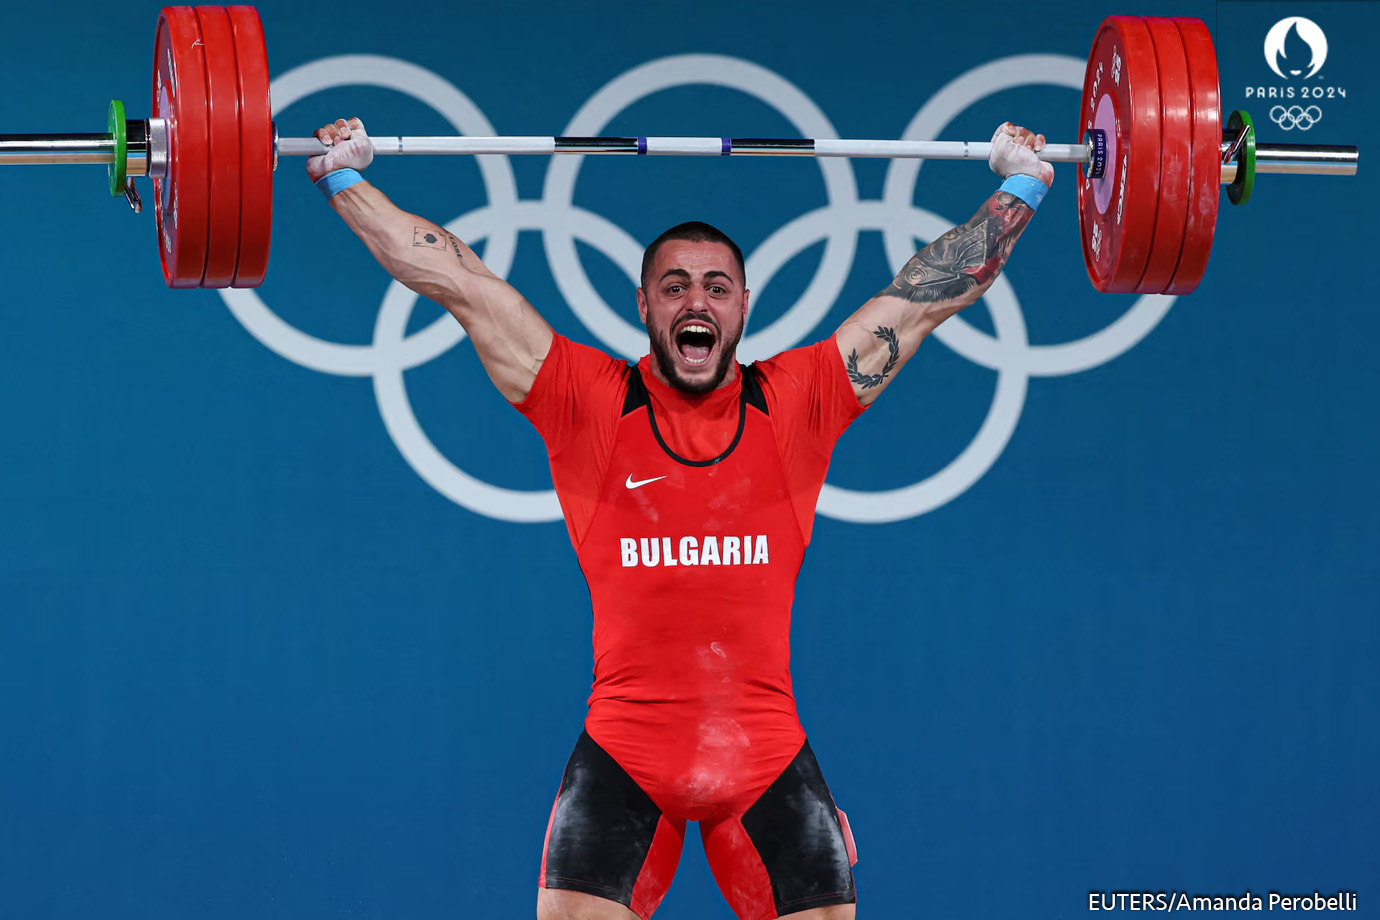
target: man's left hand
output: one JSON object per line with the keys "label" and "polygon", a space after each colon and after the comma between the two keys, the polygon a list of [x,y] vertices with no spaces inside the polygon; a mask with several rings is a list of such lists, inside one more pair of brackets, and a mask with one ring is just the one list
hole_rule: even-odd
{"label": "man's left hand", "polygon": [[1046,142],[1045,136],[1007,122],[998,127],[993,137],[989,161],[990,168],[1004,179],[1016,175],[1027,175],[1038,179],[1048,186],[1052,185],[1054,174],[1053,165],[1038,158],[1037,152],[1044,149]]}
{"label": "man's left hand", "polygon": [[323,155],[309,157],[306,165],[309,178],[314,182],[329,172],[342,168],[365,169],[372,161],[374,156],[373,147],[362,122],[358,117],[347,120],[340,119],[317,130],[313,136],[328,148]]}

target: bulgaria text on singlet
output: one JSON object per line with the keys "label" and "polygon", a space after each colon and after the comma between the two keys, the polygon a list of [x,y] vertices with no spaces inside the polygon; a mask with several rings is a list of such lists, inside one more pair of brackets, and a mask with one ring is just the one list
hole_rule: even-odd
{"label": "bulgaria text on singlet", "polygon": [[812,528],[814,509],[836,438],[861,411],[833,338],[741,369],[734,382],[704,396],[688,396],[655,379],[648,356],[635,367],[557,335],[527,398],[518,405],[546,442],[554,482],[593,602],[595,672],[586,729],[664,810],[694,819],[765,788],[797,753],[805,737],[795,712],[789,669],[789,627],[794,584]]}

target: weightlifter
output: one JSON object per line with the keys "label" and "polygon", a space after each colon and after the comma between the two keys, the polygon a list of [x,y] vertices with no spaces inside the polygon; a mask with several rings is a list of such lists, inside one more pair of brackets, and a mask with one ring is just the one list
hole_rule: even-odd
{"label": "weightlifter", "polygon": [[636,306],[649,334],[649,353],[633,366],[556,334],[527,300],[488,269],[468,246],[436,224],[401,210],[360,175],[374,155],[362,122],[338,120],[315,133],[330,150],[307,161],[308,174],[388,273],[412,290],[441,304],[463,325],[491,381],[542,435],[569,534],[589,586],[593,606],[595,674],[587,718],[564,772],[547,828],[536,903],[539,920],[649,920],[670,887],[688,821],[697,821],[715,880],[740,920],[836,920],[855,917],[854,847],[796,715],[789,669],[789,625],[795,578],[810,538],[816,503],[836,439],[893,380],[931,330],[985,293],[1053,180],[1053,167],[1036,157],[1046,138],[1007,122],[994,135],[989,165],[1005,181],[971,219],[918,252],[890,284],[858,309],[827,339],[744,367],[735,360],[749,305],[742,252],[726,235],[706,223],[691,222],[668,229],[645,249]]}

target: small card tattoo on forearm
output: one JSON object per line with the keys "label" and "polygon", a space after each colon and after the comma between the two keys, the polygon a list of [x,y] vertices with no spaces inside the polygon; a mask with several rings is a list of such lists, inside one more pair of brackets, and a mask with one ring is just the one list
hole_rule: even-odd
{"label": "small card tattoo on forearm", "polygon": [[444,236],[432,228],[418,226],[414,228],[414,237],[413,246],[437,249],[444,251],[447,247],[447,242]]}

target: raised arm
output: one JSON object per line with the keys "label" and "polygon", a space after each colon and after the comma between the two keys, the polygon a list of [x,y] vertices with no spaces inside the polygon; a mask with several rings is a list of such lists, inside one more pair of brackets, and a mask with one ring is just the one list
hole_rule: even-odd
{"label": "raised arm", "polygon": [[[953,229],[914,255],[889,286],[848,317],[836,332],[836,340],[858,400],[866,406],[882,392],[918,348],[922,340],[945,319],[978,300],[1001,271],[1016,241],[1034,213],[1030,204],[1010,191],[998,190],[967,223]],[[1037,179],[1046,189],[1053,181],[1053,167],[1035,155],[1044,145],[1045,137],[1007,123],[997,128],[989,164],[1005,180],[1017,175]],[[1033,197],[1028,190],[1016,189],[1027,198]]]}
{"label": "raised arm", "polygon": [[[511,403],[524,400],[552,344],[552,330],[538,313],[511,285],[491,272],[467,245],[434,223],[401,210],[369,182],[359,180],[332,195],[330,203],[389,274],[411,290],[442,305],[463,325],[491,381]],[[339,169],[364,169],[372,159],[372,147],[359,119],[340,120],[317,131],[315,136],[332,148],[326,155],[308,159],[308,173],[314,182]]]}

